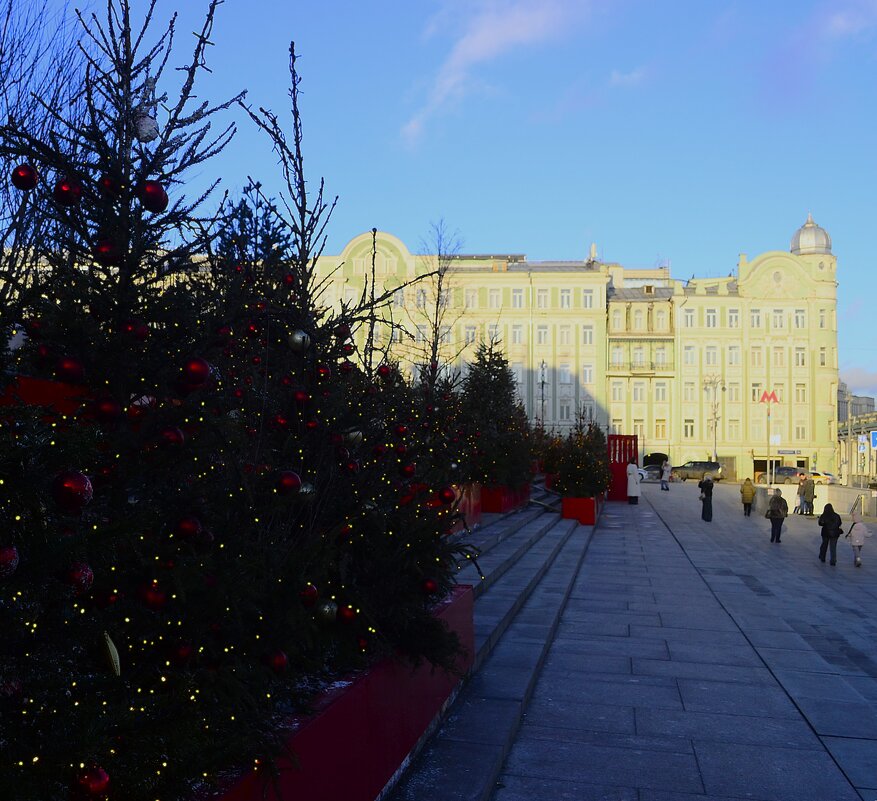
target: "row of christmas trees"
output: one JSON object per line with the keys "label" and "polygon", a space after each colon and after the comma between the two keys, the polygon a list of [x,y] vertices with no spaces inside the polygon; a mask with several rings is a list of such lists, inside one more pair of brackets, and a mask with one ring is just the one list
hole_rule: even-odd
{"label": "row of christmas trees", "polygon": [[419,382],[409,383],[371,337],[387,300],[379,292],[335,311],[322,307],[313,270],[333,204],[305,190],[295,51],[290,50],[292,123],[289,142],[274,114],[247,110],[280,154],[289,190],[282,206],[263,197],[256,184],[242,202],[209,215],[184,195],[186,175],[223,147],[234,130],[211,135],[210,118],[243,97],[212,108],[195,102],[193,85],[204,63],[217,2],[210,5],[177,99],[158,94],[173,28],[145,51],[145,28],[133,28],[128,0],[110,0],[106,21],[84,25],[86,62],[77,115],[52,110],[52,134],[37,137],[21,119],[0,126],[0,148],[18,201],[6,235],[0,328],[12,332],[13,347],[1,355],[7,401],[22,389],[22,378],[50,381],[67,396],[51,408],[17,402],[0,409],[0,780],[19,801],[89,798],[185,800],[221,787],[223,774],[274,754],[290,714],[303,708],[321,682],[389,653],[451,666],[459,644],[430,612],[453,584],[458,563],[474,555],[464,542],[447,537],[462,481],[521,482],[530,468],[529,434],[507,363],[495,346],[483,346],[462,388],[432,365]]}

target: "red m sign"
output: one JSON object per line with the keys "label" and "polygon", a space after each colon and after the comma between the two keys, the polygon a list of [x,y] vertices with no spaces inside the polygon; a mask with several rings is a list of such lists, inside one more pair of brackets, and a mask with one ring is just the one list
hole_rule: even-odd
{"label": "red m sign", "polygon": [[771,392],[764,391],[761,396],[760,401],[762,403],[778,403],[778,399],[775,391],[769,391]]}

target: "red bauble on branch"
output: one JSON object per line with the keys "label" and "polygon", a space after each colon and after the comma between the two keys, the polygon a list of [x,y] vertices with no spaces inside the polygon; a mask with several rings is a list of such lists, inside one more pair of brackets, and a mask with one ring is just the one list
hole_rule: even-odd
{"label": "red bauble on branch", "polygon": [[123,186],[120,181],[108,175],[105,175],[100,178],[98,183],[102,194],[106,197],[113,199],[117,198],[122,194]]}
{"label": "red bauble on branch", "polygon": [[319,595],[318,589],[314,584],[309,584],[304,589],[299,592],[299,597],[306,608],[312,608],[317,602]]}
{"label": "red bauble on branch", "polygon": [[167,427],[162,429],[159,436],[159,444],[160,444],[166,447],[178,447],[183,445],[185,441],[185,436],[182,430],[176,427]]}
{"label": "red bauble on branch", "polygon": [[70,567],[66,575],[66,580],[74,589],[79,594],[87,592],[93,584],[94,576],[92,569],[86,562],[75,562]]}
{"label": "red bauble on branch", "polygon": [[337,619],[343,623],[351,623],[356,617],[356,611],[350,605],[343,605],[338,607],[337,614]]}
{"label": "red bauble on branch", "polygon": [[430,578],[425,578],[421,584],[421,588],[424,594],[431,595],[436,593],[439,588],[438,583],[434,579]]}
{"label": "red bauble on branch", "polygon": [[62,357],[58,362],[56,366],[55,373],[57,379],[63,382],[75,384],[83,382],[85,375],[85,369],[82,361],[74,357]]}
{"label": "red bauble on branch", "polygon": [[300,476],[295,471],[281,471],[278,477],[276,485],[277,492],[282,495],[287,495],[299,492],[302,484]]}
{"label": "red bauble on branch", "polygon": [[100,239],[95,244],[93,250],[93,256],[96,262],[103,266],[114,266],[118,265],[120,258],[119,248],[113,240],[109,239]]}
{"label": "red bauble on branch", "polygon": [[8,578],[13,575],[17,568],[19,563],[19,552],[15,546],[2,546],[0,549],[0,579]]}
{"label": "red bauble on branch", "polygon": [[203,527],[201,522],[195,515],[184,515],[177,523],[174,530],[176,535],[184,539],[190,539],[196,537],[202,533]]}
{"label": "red bauble on branch", "polygon": [[141,598],[144,604],[149,608],[157,611],[163,608],[167,601],[167,595],[158,585],[158,581],[153,581],[148,583],[141,588]]}
{"label": "red bauble on branch", "polygon": [[195,389],[203,387],[209,380],[212,368],[210,364],[202,358],[198,357],[192,357],[186,361],[181,370],[183,382],[189,387]]}
{"label": "red bauble on branch", "polygon": [[121,325],[121,332],[128,337],[138,342],[144,341],[149,335],[149,326],[142,320],[136,318],[132,318],[124,321]]}
{"label": "red bauble on branch", "polygon": [[392,373],[392,368],[386,364],[382,364],[377,368],[377,372],[380,377],[385,379],[389,378]]}
{"label": "red bauble on branch", "polygon": [[438,493],[439,500],[444,504],[452,504],[456,498],[456,493],[453,487],[447,486],[440,489]]}
{"label": "red bauble on branch", "polygon": [[91,796],[99,796],[105,794],[109,788],[110,784],[110,778],[107,772],[101,766],[91,766],[80,773],[78,780],[79,787]]}
{"label": "red bauble on branch", "polygon": [[54,501],[62,510],[72,513],[77,513],[93,499],[93,488],[91,482],[87,476],[80,472],[74,471],[63,471],[55,476],[51,490]]}
{"label": "red bauble on branch", "polygon": [[169,198],[164,188],[160,182],[153,180],[148,180],[143,182],[138,192],[138,196],[143,207],[150,212],[157,213],[163,212],[167,207],[169,203]]}
{"label": "red bauble on branch", "polygon": [[19,165],[12,170],[11,176],[11,180],[13,184],[17,189],[25,191],[34,189],[38,182],[38,172],[32,165],[25,163]]}
{"label": "red bauble on branch", "polygon": [[289,661],[288,657],[284,651],[279,649],[266,656],[266,662],[273,671],[279,674],[285,672],[289,665]]}
{"label": "red bauble on branch", "polygon": [[405,478],[410,478],[414,476],[416,471],[416,467],[414,463],[408,463],[400,465],[399,470],[400,474]]}
{"label": "red bauble on branch", "polygon": [[70,207],[78,204],[81,198],[82,190],[81,184],[73,178],[64,178],[57,181],[53,190],[53,195],[54,199],[58,204],[66,207]]}

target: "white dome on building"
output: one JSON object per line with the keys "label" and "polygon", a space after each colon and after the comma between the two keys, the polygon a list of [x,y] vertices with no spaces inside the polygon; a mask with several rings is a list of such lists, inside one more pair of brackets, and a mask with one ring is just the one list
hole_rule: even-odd
{"label": "white dome on building", "polygon": [[791,252],[796,255],[823,254],[831,254],[831,239],[827,232],[813,221],[812,215],[808,213],[807,220],[803,226],[796,231],[791,241]]}

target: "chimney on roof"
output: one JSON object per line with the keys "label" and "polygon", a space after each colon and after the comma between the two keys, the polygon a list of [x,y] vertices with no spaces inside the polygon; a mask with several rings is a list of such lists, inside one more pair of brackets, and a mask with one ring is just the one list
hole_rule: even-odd
{"label": "chimney on roof", "polygon": [[597,261],[597,251],[596,244],[592,242],[590,246],[589,255],[589,261]]}

